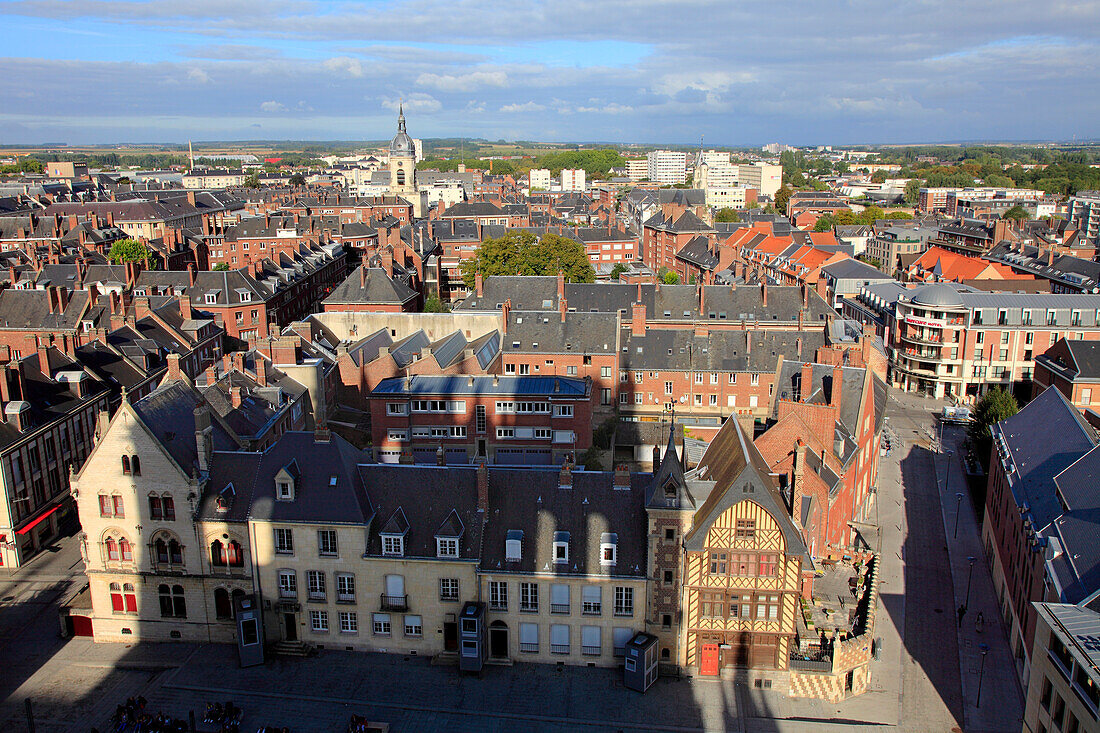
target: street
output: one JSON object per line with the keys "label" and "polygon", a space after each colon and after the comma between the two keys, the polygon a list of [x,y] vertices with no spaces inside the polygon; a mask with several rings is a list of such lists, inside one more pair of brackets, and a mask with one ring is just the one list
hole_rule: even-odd
{"label": "street", "polygon": [[[970,502],[960,502],[958,539],[953,538],[957,491],[964,491],[965,481],[957,456],[963,430],[947,428],[942,439],[951,457],[930,452],[936,402],[891,392],[887,426],[894,439],[891,455],[880,459],[878,491],[872,515],[881,525],[880,611],[875,635],[881,639],[879,660],[872,662],[872,685],[867,693],[839,704],[790,698],[729,680],[662,678],[644,695],[626,689],[617,670],[523,664],[489,668],[479,677],[460,676],[452,667],[432,666],[427,659],[325,650],[316,659],[273,659],[263,666],[240,670],[234,646],[175,644],[116,645],[58,638],[57,604],[83,584],[76,539],[67,538],[23,568],[0,578],[0,644],[6,668],[0,680],[0,730],[25,730],[24,699],[32,699],[38,732],[103,730],[116,705],[132,695],[144,695],[151,709],[183,718],[192,710],[200,717],[207,701],[232,701],[246,710],[242,731],[265,725],[287,726],[293,732],[343,730],[352,713],[391,723],[394,730],[560,731],[681,730],[784,731],[892,730],[897,731],[1019,731],[1022,694],[1014,676]],[[967,599],[971,611],[958,629],[955,611]],[[990,645],[986,663],[979,673],[981,643]],[[986,624],[979,633],[972,620],[982,610]],[[975,705],[980,673],[983,705]],[[948,480],[947,460],[955,461]]]}

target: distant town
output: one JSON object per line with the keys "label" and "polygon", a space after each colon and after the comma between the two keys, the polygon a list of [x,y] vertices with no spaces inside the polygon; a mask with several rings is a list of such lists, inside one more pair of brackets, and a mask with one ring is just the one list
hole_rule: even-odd
{"label": "distant town", "polygon": [[[1100,147],[1081,145],[653,148],[416,139],[416,115],[398,109],[392,141],[382,146],[215,146],[0,150],[0,567],[0,633],[13,666],[0,696],[4,729],[146,731],[251,729],[330,730],[504,729],[918,730],[1100,731],[1100,492]],[[518,691],[526,676],[549,701]]]}

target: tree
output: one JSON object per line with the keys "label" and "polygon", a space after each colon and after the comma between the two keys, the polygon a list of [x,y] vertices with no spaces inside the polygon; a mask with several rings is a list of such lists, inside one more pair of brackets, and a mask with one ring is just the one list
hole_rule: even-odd
{"label": "tree", "polygon": [[306,182],[305,177],[301,172],[297,172],[290,176],[289,180],[289,184],[293,186],[303,186]]}
{"label": "tree", "polygon": [[884,183],[886,179],[886,175],[884,171],[880,170],[876,170],[871,177],[871,181],[874,183]]}
{"label": "tree", "polygon": [[115,264],[120,264],[132,262],[143,262],[150,257],[150,251],[146,245],[134,239],[121,239],[114,242],[111,247],[108,254],[108,259]]}
{"label": "tree", "polygon": [[734,209],[727,207],[723,207],[715,214],[715,222],[730,223],[737,223],[741,221],[739,214]]}
{"label": "tree", "polygon": [[248,188],[256,189],[260,188],[260,182],[258,173],[254,172],[247,177],[244,182],[244,186]]}
{"label": "tree", "polygon": [[484,240],[477,250],[475,256],[462,261],[460,269],[466,287],[473,289],[477,271],[484,277],[507,275],[556,275],[560,270],[570,282],[594,282],[595,272],[581,243],[549,232],[537,238],[534,233],[523,230],[508,230],[503,236]]}
{"label": "tree", "polygon": [[628,269],[624,264],[620,263],[616,263],[613,267],[610,273],[610,279],[614,281],[618,281],[621,274],[628,271]]}
{"label": "tree", "polygon": [[774,198],[776,210],[784,214],[786,213],[788,202],[793,192],[790,187],[785,184],[777,190]]}
{"label": "tree", "polygon": [[827,232],[832,230],[835,224],[835,221],[832,216],[828,214],[824,214],[816,221],[812,230],[815,232]]}
{"label": "tree", "polygon": [[1001,217],[1004,220],[1009,220],[1017,222],[1027,222],[1031,217],[1027,210],[1022,206],[1018,204],[1013,206],[1004,212]]}
{"label": "tree", "polygon": [[228,263],[222,262],[215,265],[212,269],[214,271],[227,271],[230,269]]}
{"label": "tree", "polygon": [[911,220],[914,218],[912,214],[906,211],[891,211],[886,214],[885,218],[889,220]]}
{"label": "tree", "polygon": [[662,282],[667,285],[674,285],[679,284],[680,278],[677,272],[670,270],[666,270],[662,276]]}
{"label": "tree", "polygon": [[449,307],[441,301],[437,295],[431,294],[425,301],[423,309],[423,312],[428,313],[445,313],[450,312]]}
{"label": "tree", "polygon": [[991,390],[978,402],[968,428],[968,437],[973,448],[987,471],[992,448],[991,426],[1016,414],[1019,408],[1015,398],[1011,393],[998,387]]}
{"label": "tree", "polygon": [[904,199],[906,204],[913,205],[917,203],[921,186],[921,181],[918,179],[911,179],[906,184],[904,190]]}

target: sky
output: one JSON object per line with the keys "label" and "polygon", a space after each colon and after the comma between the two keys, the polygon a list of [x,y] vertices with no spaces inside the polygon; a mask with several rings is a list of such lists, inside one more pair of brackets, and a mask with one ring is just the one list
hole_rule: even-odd
{"label": "sky", "polygon": [[490,139],[724,146],[909,143],[972,140],[1062,140],[1100,138],[1100,1],[934,0],[394,0],[0,0],[0,144],[60,142],[72,144],[206,140],[378,140],[392,136],[402,100],[413,137],[473,137]]}

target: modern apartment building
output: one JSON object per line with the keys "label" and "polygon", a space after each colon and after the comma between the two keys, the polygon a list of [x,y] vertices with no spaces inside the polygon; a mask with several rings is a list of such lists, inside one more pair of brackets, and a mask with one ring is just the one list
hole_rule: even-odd
{"label": "modern apartment building", "polygon": [[751,164],[741,164],[737,166],[738,176],[738,182],[744,187],[756,189],[761,195],[773,198],[782,185],[782,166],[759,162]]}
{"label": "modern apartment building", "polygon": [[679,151],[659,150],[647,153],[648,180],[664,185],[679,184],[686,182],[687,167],[691,154]]}
{"label": "modern apartment building", "polygon": [[584,169],[563,169],[560,174],[561,186],[561,191],[582,191],[586,190],[586,173]]}

